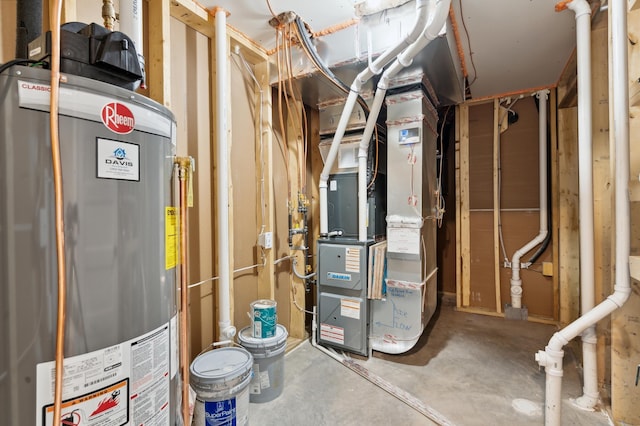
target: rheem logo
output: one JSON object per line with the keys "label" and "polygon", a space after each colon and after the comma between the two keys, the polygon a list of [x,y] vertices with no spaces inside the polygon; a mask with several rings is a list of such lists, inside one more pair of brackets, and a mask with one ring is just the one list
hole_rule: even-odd
{"label": "rheem logo", "polygon": [[123,104],[116,102],[108,103],[102,108],[101,115],[102,121],[107,128],[118,134],[127,134],[132,132],[135,126],[135,120],[133,114],[129,108]]}

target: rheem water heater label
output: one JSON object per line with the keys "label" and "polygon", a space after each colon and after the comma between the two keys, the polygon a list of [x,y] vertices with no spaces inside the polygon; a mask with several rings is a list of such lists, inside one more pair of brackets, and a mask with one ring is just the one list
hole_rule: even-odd
{"label": "rheem water heater label", "polygon": [[99,178],[136,181],[140,181],[140,168],[139,151],[140,147],[136,144],[106,139],[97,138],[97,147],[96,151],[97,157],[97,177]]}

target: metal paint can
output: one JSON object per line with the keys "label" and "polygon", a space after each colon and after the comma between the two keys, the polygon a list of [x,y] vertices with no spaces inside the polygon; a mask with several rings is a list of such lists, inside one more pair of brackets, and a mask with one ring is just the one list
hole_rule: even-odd
{"label": "metal paint can", "polygon": [[262,299],[250,303],[251,311],[253,337],[258,338],[269,338],[274,337],[276,333],[277,317],[277,303],[273,300]]}

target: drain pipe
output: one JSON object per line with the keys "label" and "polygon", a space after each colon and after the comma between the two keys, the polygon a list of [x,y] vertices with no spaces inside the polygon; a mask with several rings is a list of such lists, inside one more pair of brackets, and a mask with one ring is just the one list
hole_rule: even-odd
{"label": "drain pipe", "polygon": [[359,147],[358,156],[358,187],[359,241],[367,241],[367,190],[366,167],[369,143],[377,122],[378,116],[382,106],[390,80],[404,68],[410,66],[414,57],[434,39],[438,36],[443,27],[448,16],[451,0],[437,0],[434,13],[431,19],[425,27],[419,39],[400,54],[391,66],[386,70],[378,83],[373,103]]}
{"label": "drain pipe", "polygon": [[537,246],[544,242],[548,234],[548,208],[547,185],[547,108],[548,90],[540,90],[536,95],[539,100],[539,206],[540,204],[539,219],[540,227],[538,235],[521,248],[514,253],[511,264],[512,272],[511,281],[511,307],[517,309],[522,309],[522,280],[520,276],[521,262],[521,258],[527,253]]}
{"label": "drain pipe", "polygon": [[[625,0],[612,0],[609,7],[611,15],[611,36],[612,62],[610,80],[612,84],[613,115],[610,119],[613,129],[615,148],[614,156],[615,168],[615,279],[614,292],[606,299],[572,323],[552,336],[544,351],[538,351],[536,359],[540,366],[545,367],[546,379],[545,424],[552,426],[561,425],[561,399],[563,347],[571,340],[587,330],[619,308],[628,300],[631,291],[629,269],[630,241],[629,166],[629,115],[628,90],[627,25],[626,4]],[[583,16],[588,16],[590,10],[586,1],[573,0],[579,5],[570,8]],[[582,90],[580,79],[581,69],[578,68],[578,91]],[[581,186],[581,198],[586,189]],[[579,49],[578,54],[579,67],[581,62]],[[585,389],[587,381],[593,379],[585,377]],[[582,92],[578,92],[579,103]],[[590,30],[590,25],[582,24]],[[586,61],[587,69],[590,61]]]}
{"label": "drain pipe", "polygon": [[328,225],[327,196],[327,184],[329,176],[352,112],[363,85],[375,75],[379,75],[385,66],[407,47],[416,41],[425,25],[429,14],[428,7],[430,0],[416,0],[416,11],[417,17],[413,28],[406,37],[383,53],[364,70],[356,76],[353,82],[334,135],[333,140],[322,171],[320,177],[319,187],[320,197],[320,237],[329,237]]}
{"label": "drain pipe", "polygon": [[228,63],[227,48],[226,11],[222,8],[218,7],[213,10],[215,16],[216,72],[216,134],[218,166],[217,199],[217,204],[219,208],[217,222],[219,233],[217,244],[219,260],[219,278],[218,290],[219,312],[218,316],[219,340],[230,340],[236,335],[236,329],[231,323],[230,284],[231,283],[229,245],[230,238],[229,233],[229,154],[227,108],[229,103],[227,89],[227,73]]}

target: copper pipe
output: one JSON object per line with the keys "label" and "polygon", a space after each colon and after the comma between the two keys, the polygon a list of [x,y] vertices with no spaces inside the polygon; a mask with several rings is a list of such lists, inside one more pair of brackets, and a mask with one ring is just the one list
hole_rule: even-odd
{"label": "copper pipe", "polygon": [[179,165],[180,195],[180,257],[179,261],[180,267],[180,351],[182,383],[182,412],[184,424],[187,424],[190,415],[189,404],[189,374],[190,356],[188,350],[188,297],[189,293],[188,288],[188,269],[187,236],[187,181],[189,178],[191,163],[189,158],[180,157],[175,160]]}
{"label": "copper pipe", "polygon": [[319,31],[312,34],[312,37],[315,38],[331,34],[345,29],[358,24],[360,19],[351,19],[351,20],[334,25]]}
{"label": "copper pipe", "polygon": [[60,85],[60,42],[61,0],[52,0],[50,9],[51,13],[50,18],[52,52],[51,57],[50,108],[50,130],[54,192],[56,244],[58,279],[57,316],[55,355],[54,411],[52,423],[56,425],[61,417],[64,349],[66,313],[66,275],[63,192],[60,151],[58,106]]}
{"label": "copper pipe", "polygon": [[468,77],[468,71],[466,67],[464,52],[461,41],[459,30],[455,16],[453,6],[450,7],[449,15],[454,36],[456,44],[457,51],[461,64],[462,71],[465,78]]}
{"label": "copper pipe", "polygon": [[102,10],[102,14],[104,26],[107,30],[113,31],[116,18],[115,9],[112,0],[103,0]]}

